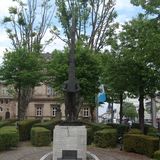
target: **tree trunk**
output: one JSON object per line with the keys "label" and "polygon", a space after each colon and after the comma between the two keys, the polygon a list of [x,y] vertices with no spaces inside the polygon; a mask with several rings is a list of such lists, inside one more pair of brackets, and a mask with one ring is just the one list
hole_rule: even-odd
{"label": "tree trunk", "polygon": [[120,100],[120,113],[119,111],[120,119],[120,124],[122,124],[123,112],[123,105],[122,107],[123,103],[123,94],[120,94],[120,98],[119,96]]}
{"label": "tree trunk", "polygon": [[26,112],[27,108],[32,96],[32,88],[30,87],[24,87],[26,88],[22,88],[19,90],[18,97],[18,116],[19,120],[21,120],[25,119],[26,115]]}
{"label": "tree trunk", "polygon": [[111,123],[113,123],[114,116],[113,103],[113,97],[112,99],[111,112]]}
{"label": "tree trunk", "polygon": [[20,106],[21,102],[20,103],[21,97],[20,99],[21,95],[21,87],[19,85],[18,90],[18,99],[17,97],[18,101],[18,120],[21,120],[22,119],[21,108]]}
{"label": "tree trunk", "polygon": [[156,128],[157,127],[156,123],[157,125],[156,118],[156,106],[155,97],[153,96],[151,96],[151,116],[152,122],[152,126]]}
{"label": "tree trunk", "polygon": [[95,106],[94,105],[90,105],[90,110],[91,118],[91,122],[95,122],[94,112],[95,108]]}
{"label": "tree trunk", "polygon": [[144,131],[144,96],[140,91],[139,102],[139,120],[140,128],[142,131],[143,133]]}

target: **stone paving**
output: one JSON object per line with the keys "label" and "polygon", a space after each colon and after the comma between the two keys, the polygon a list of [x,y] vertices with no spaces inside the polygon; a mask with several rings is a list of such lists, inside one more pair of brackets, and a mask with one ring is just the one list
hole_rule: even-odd
{"label": "stone paving", "polygon": [[[0,152],[0,160],[38,160],[45,154],[52,151],[52,146],[46,147],[35,147],[30,144],[30,142],[21,142],[18,148],[13,149],[9,151]],[[119,148],[113,149],[105,149],[92,147],[88,147],[88,151],[89,151],[94,154],[101,160],[151,160],[151,159],[145,156],[133,153],[129,153],[124,151],[120,151]]]}

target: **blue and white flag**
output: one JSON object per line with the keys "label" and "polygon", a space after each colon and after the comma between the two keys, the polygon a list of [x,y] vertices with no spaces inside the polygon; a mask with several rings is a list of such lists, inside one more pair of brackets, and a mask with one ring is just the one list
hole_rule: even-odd
{"label": "blue and white flag", "polygon": [[100,92],[98,94],[98,104],[103,103],[106,101],[106,94],[104,90],[104,85],[102,83],[99,88]]}

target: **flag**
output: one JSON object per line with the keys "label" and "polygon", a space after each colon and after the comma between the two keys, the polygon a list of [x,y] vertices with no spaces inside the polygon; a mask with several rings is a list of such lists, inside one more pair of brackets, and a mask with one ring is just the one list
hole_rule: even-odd
{"label": "flag", "polygon": [[98,101],[99,105],[100,103],[104,103],[106,100],[106,94],[104,90],[104,85],[102,83],[99,88],[100,92],[98,94]]}

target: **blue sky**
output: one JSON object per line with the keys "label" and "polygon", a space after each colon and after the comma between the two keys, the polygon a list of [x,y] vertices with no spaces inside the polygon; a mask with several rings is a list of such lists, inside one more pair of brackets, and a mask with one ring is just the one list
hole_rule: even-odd
{"label": "blue sky", "polygon": [[[117,21],[122,24],[127,21],[131,20],[132,18],[137,16],[138,13],[142,12],[142,9],[140,7],[136,7],[131,4],[130,5],[130,0],[116,0],[116,7],[115,7],[118,14],[118,16],[116,20]],[[1,64],[2,60],[4,54],[5,48],[9,48],[11,46],[10,43],[10,42],[5,32],[5,30],[2,26],[2,24],[0,24],[0,62]],[[13,0],[1,0],[0,11],[0,21],[2,21],[3,17],[7,15],[8,11],[8,7],[11,6],[16,5],[11,1]],[[54,43],[47,48],[46,47],[46,51],[50,51],[49,52],[56,48],[58,49],[62,49],[64,45],[64,44],[61,40],[57,39],[53,42]],[[49,31],[46,36],[47,38],[49,35]]]}

